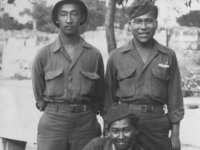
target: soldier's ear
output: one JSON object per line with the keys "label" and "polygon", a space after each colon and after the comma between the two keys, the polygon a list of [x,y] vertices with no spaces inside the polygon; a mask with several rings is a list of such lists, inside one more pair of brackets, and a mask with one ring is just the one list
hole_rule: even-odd
{"label": "soldier's ear", "polygon": [[81,23],[84,22],[84,21],[86,17],[85,15],[81,15]]}
{"label": "soldier's ear", "polygon": [[110,136],[110,133],[108,128],[105,128],[106,133],[105,134],[106,136]]}
{"label": "soldier's ear", "polygon": [[131,20],[129,20],[128,25],[128,30],[131,31]]}
{"label": "soldier's ear", "polygon": [[158,28],[158,21],[156,19],[156,31]]}
{"label": "soldier's ear", "polygon": [[55,23],[57,23],[58,25],[59,21],[58,23],[58,18],[55,18]]}

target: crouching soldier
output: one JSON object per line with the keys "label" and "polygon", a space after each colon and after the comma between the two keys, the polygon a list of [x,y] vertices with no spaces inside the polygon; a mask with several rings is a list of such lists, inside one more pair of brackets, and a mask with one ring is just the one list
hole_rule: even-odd
{"label": "crouching soldier", "polygon": [[130,111],[126,105],[122,104],[114,103],[112,107],[108,111],[108,117],[107,121],[108,125],[108,132],[107,130],[108,136],[106,137],[99,137],[92,140],[87,144],[83,150],[144,150],[136,143],[137,127],[137,123],[139,119],[138,117],[134,115],[132,111]]}

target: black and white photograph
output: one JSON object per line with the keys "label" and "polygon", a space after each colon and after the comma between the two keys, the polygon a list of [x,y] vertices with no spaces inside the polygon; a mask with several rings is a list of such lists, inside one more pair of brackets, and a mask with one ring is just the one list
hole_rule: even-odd
{"label": "black and white photograph", "polygon": [[200,0],[0,0],[0,150],[200,150]]}

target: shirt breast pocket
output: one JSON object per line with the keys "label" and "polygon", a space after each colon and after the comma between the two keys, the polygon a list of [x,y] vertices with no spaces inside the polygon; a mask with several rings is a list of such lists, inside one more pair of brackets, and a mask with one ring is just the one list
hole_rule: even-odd
{"label": "shirt breast pocket", "polygon": [[135,88],[136,86],[135,80],[134,76],[135,76],[136,69],[128,69],[130,70],[120,71],[118,72],[117,77],[118,82],[119,86],[119,88],[117,90],[117,96],[120,97],[129,97],[134,95],[136,90]]}
{"label": "shirt breast pocket", "polygon": [[96,87],[95,89],[98,79],[101,77],[96,73],[91,72],[80,70],[82,71],[80,71],[82,75],[81,76],[81,94],[83,95],[90,94],[94,94]]}
{"label": "shirt breast pocket", "polygon": [[64,70],[61,69],[57,70],[47,71],[45,74],[46,86],[47,96],[51,98],[59,96],[62,96],[64,88],[63,85],[63,76],[62,78],[63,71]]}
{"label": "shirt breast pocket", "polygon": [[152,79],[151,86],[152,94],[156,99],[159,98],[157,99],[162,99],[164,102],[167,97],[168,86],[169,74],[169,69],[167,68],[160,68],[158,69],[152,69]]}

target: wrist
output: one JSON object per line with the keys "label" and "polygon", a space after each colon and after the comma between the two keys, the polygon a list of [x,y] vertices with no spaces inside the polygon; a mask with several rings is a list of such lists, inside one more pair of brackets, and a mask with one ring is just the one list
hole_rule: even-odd
{"label": "wrist", "polygon": [[181,123],[174,123],[176,124],[172,124],[171,135],[178,136],[179,136],[180,124]]}

